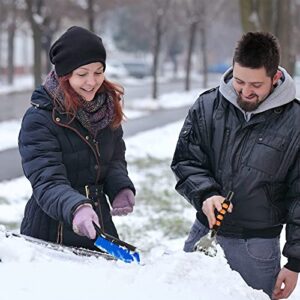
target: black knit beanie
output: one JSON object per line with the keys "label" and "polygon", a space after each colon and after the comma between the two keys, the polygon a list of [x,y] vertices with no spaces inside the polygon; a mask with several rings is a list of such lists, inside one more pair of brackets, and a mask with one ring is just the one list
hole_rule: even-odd
{"label": "black knit beanie", "polygon": [[50,60],[55,67],[55,70],[58,76],[63,76],[71,72],[77,68],[84,65],[95,62],[101,62],[103,65],[105,70],[106,51],[103,45],[101,38],[92,32],[86,29],[77,26],[73,26],[68,29],[52,46],[49,53]]}

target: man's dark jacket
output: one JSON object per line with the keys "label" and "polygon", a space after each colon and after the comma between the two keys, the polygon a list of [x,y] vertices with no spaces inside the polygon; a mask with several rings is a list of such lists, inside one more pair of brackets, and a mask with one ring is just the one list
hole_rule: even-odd
{"label": "man's dark jacket", "polygon": [[[59,242],[66,245],[79,246],[94,249],[93,242],[87,238],[79,236],[72,231],[72,225],[73,214],[77,207],[84,203],[91,203],[99,217],[100,223],[107,233],[117,236],[116,230],[111,218],[109,206],[105,194],[109,197],[111,203],[118,192],[125,188],[131,188],[135,192],[134,186],[128,176],[125,158],[125,145],[123,139],[123,132],[121,126],[116,129],[106,128],[100,131],[95,140],[76,118],[73,119],[58,109],[54,108],[52,100],[44,88],[40,87],[33,93],[31,101],[32,106],[27,111],[23,119],[19,139],[19,149],[22,159],[23,172],[32,185],[33,193],[26,206],[25,213],[21,226],[21,233],[53,242]],[[90,197],[86,198],[86,184],[90,193]]]}
{"label": "man's dark jacket", "polygon": [[282,224],[287,223],[287,240],[283,253],[289,260],[288,267],[295,271],[300,272],[300,105],[298,100],[293,100],[283,106],[268,110],[255,115],[247,122],[239,109],[222,96],[218,87],[202,94],[190,109],[180,134],[171,167],[177,178],[176,190],[189,201],[197,209],[197,218],[208,227],[207,219],[202,210],[202,203],[209,197],[215,195],[226,195],[229,190],[234,191],[233,204],[233,213],[227,214],[220,229],[221,235],[239,238],[262,237],[268,238],[280,235]]}

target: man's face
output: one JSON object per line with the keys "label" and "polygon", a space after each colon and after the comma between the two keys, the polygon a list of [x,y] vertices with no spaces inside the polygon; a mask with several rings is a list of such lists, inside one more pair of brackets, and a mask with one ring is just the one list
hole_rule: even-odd
{"label": "man's face", "polygon": [[268,76],[264,67],[254,69],[243,67],[237,63],[234,63],[233,70],[233,86],[238,95],[237,102],[238,104],[244,111],[249,112],[255,110],[269,95],[272,91],[274,86],[277,82],[281,76],[281,72],[279,70],[272,79]]}

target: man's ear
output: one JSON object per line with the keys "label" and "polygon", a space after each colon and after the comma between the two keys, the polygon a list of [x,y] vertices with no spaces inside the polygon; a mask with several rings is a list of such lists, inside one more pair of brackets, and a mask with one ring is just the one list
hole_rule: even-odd
{"label": "man's ear", "polygon": [[282,76],[282,72],[279,70],[277,70],[277,71],[273,78],[273,85],[277,85],[276,84],[278,81]]}

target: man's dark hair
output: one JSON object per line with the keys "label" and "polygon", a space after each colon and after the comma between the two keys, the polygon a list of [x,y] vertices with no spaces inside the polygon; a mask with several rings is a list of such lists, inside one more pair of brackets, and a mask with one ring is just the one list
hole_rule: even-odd
{"label": "man's dark hair", "polygon": [[266,72],[269,77],[273,77],[277,72],[280,61],[280,46],[278,41],[275,36],[268,32],[248,32],[242,36],[242,38],[238,41],[237,46],[235,49],[233,60],[233,65],[235,62],[244,67],[251,68],[255,69],[263,67],[266,69]]}

